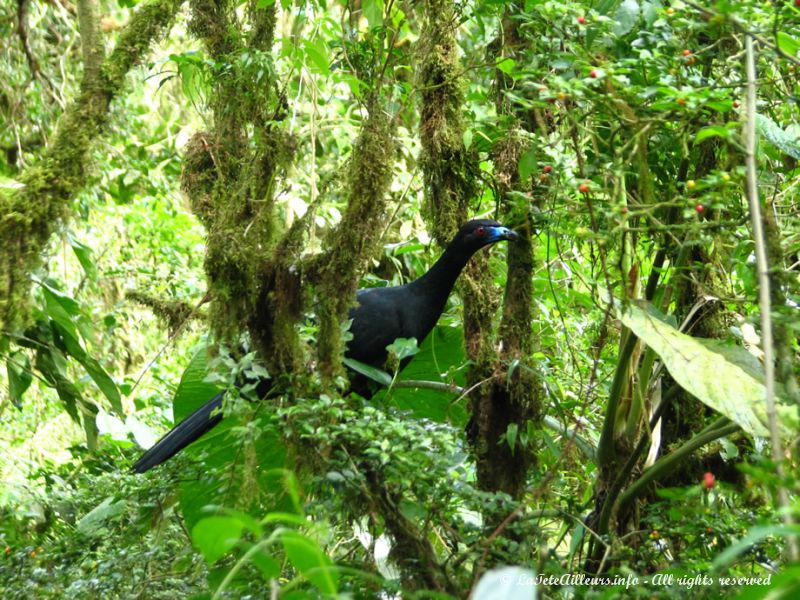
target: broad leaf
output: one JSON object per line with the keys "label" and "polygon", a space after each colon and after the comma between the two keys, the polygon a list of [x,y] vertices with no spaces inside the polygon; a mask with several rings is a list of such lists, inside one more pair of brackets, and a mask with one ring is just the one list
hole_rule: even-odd
{"label": "broad leaf", "polygon": [[[230,505],[234,503],[237,489],[243,485],[241,468],[246,454],[238,437],[233,433],[243,424],[236,416],[226,416],[222,422],[182,452],[195,457],[203,457],[204,468],[198,478],[185,480],[181,483],[180,500],[181,510],[190,527],[209,514],[203,510],[208,505]],[[216,395],[221,389],[207,381],[208,354],[204,344],[200,344],[184,373],[173,400],[173,413],[177,423]],[[285,460],[285,446],[274,423],[269,420],[269,412],[263,411],[265,416],[259,426],[262,433],[253,444],[259,469],[255,476],[261,489],[274,490],[275,499],[283,500],[282,487],[276,483],[273,469],[283,467]]]}
{"label": "broad leaf", "polygon": [[32,377],[30,361],[27,355],[22,352],[15,352],[9,356],[6,362],[9,388],[9,396],[12,403],[16,408],[21,408],[22,402],[22,396],[29,387],[32,381]]}
{"label": "broad leaf", "polygon": [[[415,380],[432,381],[460,386],[465,384],[464,370],[455,370],[465,364],[463,332],[460,328],[437,326],[425,339],[418,354],[400,373],[399,381]],[[435,390],[424,388],[394,388],[391,394],[391,403],[401,409],[410,410],[415,418],[425,418],[440,422],[449,422],[459,427],[465,425],[468,418],[463,404],[453,404],[457,397],[455,392]]]}
{"label": "broad leaf", "polygon": [[800,139],[796,136],[784,130],[767,116],[758,113],[756,121],[758,133],[779,149],[786,154],[796,159],[800,159]]}
{"label": "broad leaf", "polygon": [[294,567],[324,594],[336,594],[338,590],[338,573],[331,560],[320,548],[318,544],[302,534],[292,531],[286,531],[281,538],[288,557]]}
{"label": "broad leaf", "polygon": [[225,516],[212,516],[201,519],[192,529],[192,541],[201,552],[209,565],[213,564],[237,545],[241,537],[244,527],[241,521],[235,517]]}
{"label": "broad leaf", "polygon": [[392,383],[392,378],[390,374],[382,370],[362,362],[349,358],[344,358],[343,361],[344,365],[356,372],[384,386],[388,386]]}
{"label": "broad leaf", "polygon": [[[751,435],[764,437],[768,435],[763,374],[757,362],[745,349],[713,340],[694,338],[680,332],[664,320],[650,304],[643,302],[631,303],[620,310],[622,323],[657,353],[672,376],[678,384],[705,404],[735,422]],[[785,431],[789,432],[797,428],[798,421],[796,407],[780,406],[780,419]]]}
{"label": "broad leaf", "polygon": [[81,519],[76,526],[78,532],[85,535],[93,535],[99,532],[106,523],[122,513],[126,506],[125,500],[114,501],[114,496],[109,496]]}

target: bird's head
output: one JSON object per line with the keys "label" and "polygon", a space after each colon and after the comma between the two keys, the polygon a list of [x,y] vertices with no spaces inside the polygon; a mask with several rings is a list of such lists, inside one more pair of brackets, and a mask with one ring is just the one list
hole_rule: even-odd
{"label": "bird's head", "polygon": [[487,219],[477,219],[466,222],[460,229],[454,241],[460,242],[463,247],[475,251],[484,246],[490,245],[502,240],[515,240],[519,237],[517,233],[511,229],[502,225],[495,221]]}

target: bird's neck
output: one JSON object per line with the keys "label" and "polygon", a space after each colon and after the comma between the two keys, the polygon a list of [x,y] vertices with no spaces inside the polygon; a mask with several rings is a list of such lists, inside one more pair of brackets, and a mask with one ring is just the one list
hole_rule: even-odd
{"label": "bird's neck", "polygon": [[442,309],[458,277],[471,256],[472,252],[465,252],[461,249],[449,246],[432,267],[422,276],[409,285],[419,294],[427,296],[428,300],[433,305],[440,305]]}

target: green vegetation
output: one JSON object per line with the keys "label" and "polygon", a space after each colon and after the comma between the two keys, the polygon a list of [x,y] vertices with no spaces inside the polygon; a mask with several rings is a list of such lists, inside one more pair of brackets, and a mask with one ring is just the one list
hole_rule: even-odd
{"label": "green vegetation", "polygon": [[[4,598],[336,598],[629,598],[794,597],[800,580],[798,447],[800,380],[800,3],[796,1],[584,1],[208,0],[0,0],[0,473],[0,594]],[[474,256],[429,339],[395,341],[385,371],[343,360],[350,300],[358,288],[402,284],[423,275],[464,220],[492,217],[517,230],[521,240]],[[220,390],[227,389],[224,424],[167,464],[142,476],[128,472],[141,449]],[[347,391],[346,363],[386,386],[368,401]],[[246,375],[271,378],[268,399],[234,383]]]}

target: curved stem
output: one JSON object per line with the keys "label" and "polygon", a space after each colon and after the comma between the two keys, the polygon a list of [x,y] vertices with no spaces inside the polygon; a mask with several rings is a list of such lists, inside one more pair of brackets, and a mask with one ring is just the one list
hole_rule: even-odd
{"label": "curved stem", "polygon": [[[729,423],[720,427],[711,426],[698,434],[674,451],[658,460],[635,481],[621,496],[619,502],[619,511],[625,510],[629,504],[641,494],[649,483],[665,476],[683,460],[696,450],[709,443],[739,430],[739,426],[734,423]],[[714,423],[721,423],[720,419]]]}
{"label": "curved stem", "polygon": [[617,367],[612,384],[600,439],[597,452],[598,466],[602,467],[608,466],[613,457],[614,430],[617,410],[620,398],[629,370],[630,358],[638,339],[630,330],[626,330],[627,338],[619,355]]}

